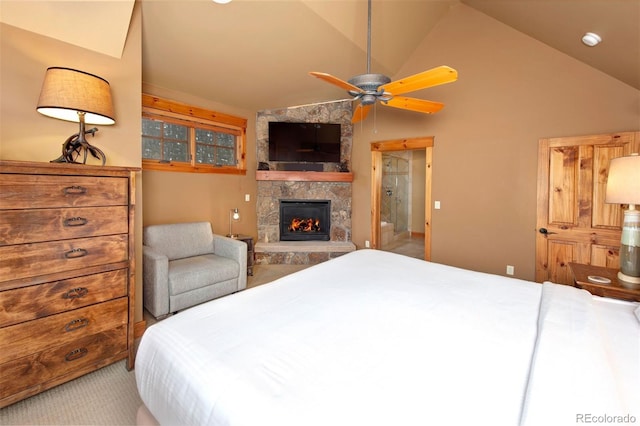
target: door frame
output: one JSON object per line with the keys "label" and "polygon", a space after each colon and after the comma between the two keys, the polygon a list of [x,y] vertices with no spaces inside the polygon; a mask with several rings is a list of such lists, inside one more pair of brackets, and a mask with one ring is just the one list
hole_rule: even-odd
{"label": "door frame", "polygon": [[409,138],[372,142],[371,145],[371,248],[377,249],[381,248],[381,219],[380,208],[382,189],[382,153],[392,151],[425,150],[425,159],[426,163],[425,174],[425,228],[424,245],[425,249],[424,260],[431,260],[431,191],[434,136],[427,137]]}

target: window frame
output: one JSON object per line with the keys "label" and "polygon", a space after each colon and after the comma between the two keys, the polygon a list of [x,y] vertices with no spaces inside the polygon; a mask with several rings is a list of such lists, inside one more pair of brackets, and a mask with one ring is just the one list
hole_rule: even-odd
{"label": "window frame", "polygon": [[[184,162],[148,159],[142,158],[142,170],[148,170],[199,173],[246,174],[246,135],[247,119],[201,108],[143,93],[142,98],[142,118],[158,119],[167,122],[187,126],[190,134],[189,140],[190,162]],[[236,164],[232,166],[220,166],[209,164],[196,163],[196,152],[195,127],[203,129],[210,129],[227,130],[236,135]]]}

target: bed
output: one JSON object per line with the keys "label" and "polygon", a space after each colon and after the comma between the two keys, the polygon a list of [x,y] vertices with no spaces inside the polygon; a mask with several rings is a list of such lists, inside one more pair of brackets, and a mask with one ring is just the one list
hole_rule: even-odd
{"label": "bed", "polygon": [[257,425],[458,425],[463,424],[522,425],[557,425],[593,422],[594,416],[616,416],[636,421],[640,418],[640,323],[636,315],[639,304],[591,296],[587,291],[551,283],[540,284],[437,264],[377,250],[359,250],[261,286],[191,308],[147,328],[137,352],[135,371],[139,393],[148,411],[159,424],[252,426]]}

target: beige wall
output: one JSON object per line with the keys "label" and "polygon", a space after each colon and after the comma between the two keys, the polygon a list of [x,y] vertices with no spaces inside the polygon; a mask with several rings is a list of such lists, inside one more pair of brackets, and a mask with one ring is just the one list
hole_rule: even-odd
{"label": "beige wall", "polygon": [[[141,19],[139,5],[135,6],[123,54],[120,59],[98,53],[0,23],[0,159],[47,162],[60,156],[62,143],[72,134],[78,132],[78,124],[49,118],[35,112],[43,79],[47,68],[53,66],[61,66],[79,69],[101,76],[110,82],[117,124],[110,126],[98,126],[99,130],[94,137],[89,137],[89,142],[102,149],[107,157],[107,165],[139,167],[141,163],[140,132],[141,105],[140,101],[141,83]],[[136,234],[140,234],[142,223],[141,187],[138,181],[136,213]],[[141,251],[138,238],[137,257],[136,292],[142,295],[141,270]],[[142,298],[136,298],[136,320],[142,319]]]}
{"label": "beige wall", "polygon": [[537,144],[541,137],[605,133],[640,129],[640,92],[502,24],[468,7],[461,5],[453,8],[431,33],[395,77],[402,77],[443,64],[458,69],[459,81],[415,93],[418,97],[445,102],[445,109],[431,116],[379,107],[376,120],[371,113],[367,122],[354,126],[354,241],[360,248],[369,237],[370,142],[404,137],[435,136],[433,168],[433,200],[441,200],[442,210],[433,210],[432,231],[432,261],[504,275],[506,264],[514,265],[516,277],[534,280]]}

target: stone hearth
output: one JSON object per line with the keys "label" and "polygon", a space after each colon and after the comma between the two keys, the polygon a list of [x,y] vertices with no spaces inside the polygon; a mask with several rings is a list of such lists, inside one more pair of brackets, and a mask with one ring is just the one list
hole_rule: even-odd
{"label": "stone hearth", "polygon": [[317,264],[355,250],[355,245],[350,242],[327,242],[317,241],[297,242],[286,241],[275,243],[257,243],[255,249],[255,260],[256,264]]}

